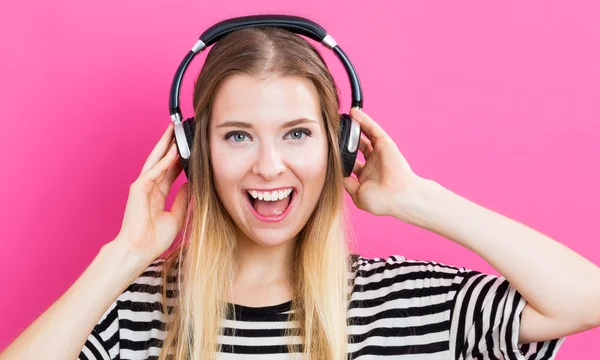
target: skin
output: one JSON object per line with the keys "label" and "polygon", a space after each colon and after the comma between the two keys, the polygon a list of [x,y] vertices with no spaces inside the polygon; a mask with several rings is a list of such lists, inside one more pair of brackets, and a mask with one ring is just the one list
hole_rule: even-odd
{"label": "skin", "polygon": [[[310,80],[296,77],[281,77],[275,76],[262,80],[245,75],[233,75],[224,80],[217,93],[209,126],[210,148],[215,182],[219,197],[236,224],[240,257],[236,260],[237,270],[234,278],[232,299],[234,303],[258,306],[277,304],[291,299],[290,285],[288,280],[287,269],[291,268],[297,234],[306,223],[317,204],[324,184],[327,166],[328,144],[316,89]],[[246,201],[246,189],[266,190],[293,186],[297,192],[291,211],[283,220],[277,223],[262,222],[254,216]],[[296,119],[306,119],[301,123],[287,124]]]}

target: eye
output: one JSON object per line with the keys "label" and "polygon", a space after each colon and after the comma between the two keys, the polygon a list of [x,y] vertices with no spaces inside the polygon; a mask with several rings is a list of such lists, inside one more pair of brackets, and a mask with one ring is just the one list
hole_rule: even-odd
{"label": "eye", "polygon": [[227,140],[231,138],[233,139],[233,142],[240,143],[238,142],[243,142],[246,137],[250,138],[249,137],[249,135],[247,133],[239,131],[228,132],[224,137],[224,140]]}
{"label": "eye", "polygon": [[311,136],[311,131],[305,128],[297,128],[292,130],[287,134],[294,140],[298,140],[302,139],[303,135],[310,136]]}

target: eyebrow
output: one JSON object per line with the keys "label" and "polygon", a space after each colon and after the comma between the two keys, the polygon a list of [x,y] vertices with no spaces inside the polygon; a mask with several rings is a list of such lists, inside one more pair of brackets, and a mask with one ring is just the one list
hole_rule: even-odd
{"label": "eyebrow", "polygon": [[[253,127],[251,123],[247,122],[239,121],[226,121],[216,126],[216,128],[228,127],[251,128]],[[280,128],[286,128],[295,126],[306,123],[317,123],[317,121],[311,119],[305,118],[300,118],[285,122]]]}

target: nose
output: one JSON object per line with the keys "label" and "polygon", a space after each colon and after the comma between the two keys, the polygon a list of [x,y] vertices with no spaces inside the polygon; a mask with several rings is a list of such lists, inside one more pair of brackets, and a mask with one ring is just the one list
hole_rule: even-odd
{"label": "nose", "polygon": [[267,180],[272,180],[285,171],[286,167],[282,158],[281,154],[276,147],[271,144],[264,143],[259,147],[258,156],[253,167],[253,172],[256,174],[261,176]]}

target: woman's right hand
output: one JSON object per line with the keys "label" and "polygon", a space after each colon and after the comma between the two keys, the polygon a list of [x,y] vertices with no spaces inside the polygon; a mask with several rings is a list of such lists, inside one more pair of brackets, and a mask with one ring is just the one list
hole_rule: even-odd
{"label": "woman's right hand", "polygon": [[176,145],[173,136],[174,123],[169,123],[168,127],[150,154],[145,163],[138,178],[131,184],[121,229],[118,235],[112,242],[118,243],[126,249],[138,260],[148,265],[169,248],[182,228],[187,208],[187,198],[189,183],[184,183],[177,193],[170,212],[165,211],[165,202],[173,184],[183,169],[179,159]]}

